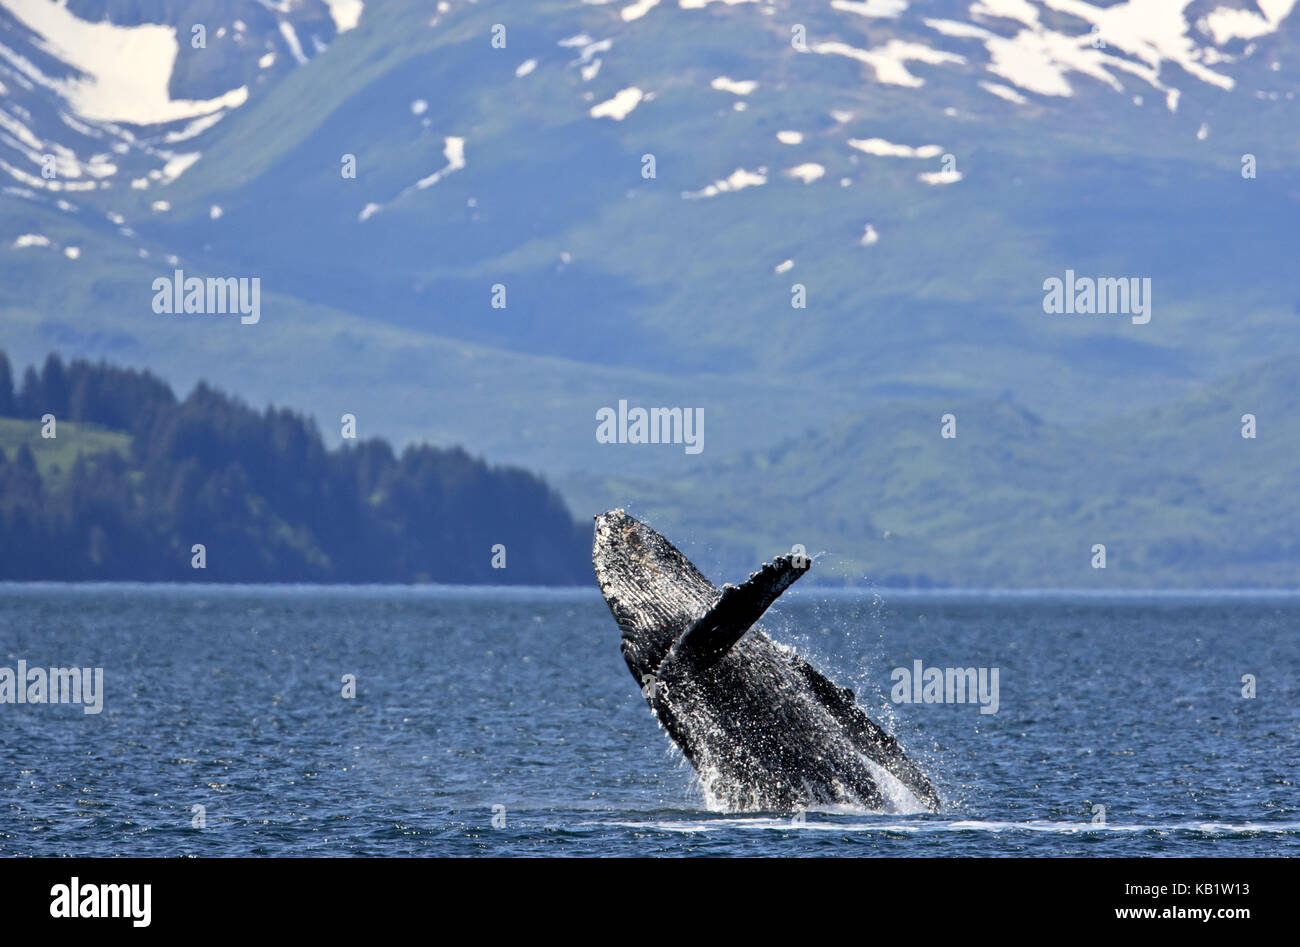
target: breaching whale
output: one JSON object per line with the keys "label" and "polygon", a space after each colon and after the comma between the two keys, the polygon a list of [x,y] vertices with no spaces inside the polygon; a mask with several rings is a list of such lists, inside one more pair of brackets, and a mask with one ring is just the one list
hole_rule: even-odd
{"label": "breaching whale", "polygon": [[894,739],[856,706],[852,689],[839,688],[792,650],[777,644],[753,625],[779,595],[808,570],[808,561],[781,555],[754,572],[744,584],[718,589],[667,539],[620,508],[595,516],[593,562],[598,583],[621,632],[623,657],[658,720],[696,770],[708,795],[728,811],[791,811],[817,805],[840,804],[879,809],[886,805],[876,766],[893,775],[926,808],[936,812],[941,802],[936,790]]}

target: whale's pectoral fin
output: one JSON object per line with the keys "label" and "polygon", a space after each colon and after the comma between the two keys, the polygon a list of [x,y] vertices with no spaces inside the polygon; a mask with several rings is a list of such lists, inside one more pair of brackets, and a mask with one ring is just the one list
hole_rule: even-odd
{"label": "whale's pectoral fin", "polygon": [[739,586],[725,585],[720,597],[710,610],[691,624],[675,643],[666,661],[695,672],[709,668],[725,655],[757,621],[773,602],[810,567],[807,557],[796,558],[781,556],[763,566]]}

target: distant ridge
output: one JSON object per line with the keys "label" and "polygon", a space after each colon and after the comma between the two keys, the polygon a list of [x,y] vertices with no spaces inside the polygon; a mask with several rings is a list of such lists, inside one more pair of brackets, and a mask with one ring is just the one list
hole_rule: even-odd
{"label": "distant ridge", "polygon": [[[826,552],[810,582],[836,581],[859,586],[928,588],[1193,589],[1208,587],[1300,589],[1300,520],[1293,494],[1300,479],[1300,357],[1287,354],[1202,387],[1187,397],[1074,426],[1047,421],[1010,399],[963,399],[871,405],[817,432],[794,436],[779,446],[720,456],[695,473],[665,481],[642,477],[602,478],[574,475],[561,484],[567,497],[585,508],[624,502],[660,529],[680,531],[708,546],[691,553],[707,574],[728,574],[759,558],[804,545],[811,556]],[[955,438],[941,437],[941,417],[955,417]],[[1095,544],[1106,546],[1106,568],[1092,567]]]}

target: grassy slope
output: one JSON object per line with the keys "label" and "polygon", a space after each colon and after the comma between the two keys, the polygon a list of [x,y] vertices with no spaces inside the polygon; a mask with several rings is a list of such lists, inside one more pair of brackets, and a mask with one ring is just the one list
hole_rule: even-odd
{"label": "grassy slope", "polygon": [[0,449],[4,450],[7,458],[12,461],[21,445],[25,444],[31,449],[41,475],[48,488],[57,488],[61,483],[60,475],[70,471],[78,455],[107,452],[115,452],[128,457],[131,445],[131,436],[92,424],[57,421],[55,438],[46,439],[41,436],[42,425],[39,421],[0,418]]}
{"label": "grassy slope", "polygon": [[[1119,419],[1070,428],[1047,423],[1007,401],[884,405],[776,449],[721,458],[699,475],[666,485],[629,478],[575,478],[567,485],[579,511],[625,505],[675,536],[705,543],[716,569],[735,574],[797,542],[827,554],[817,571],[826,578],[887,584],[929,581],[958,586],[1164,587],[1297,585],[1300,525],[1290,494],[1300,472],[1300,399],[1293,381],[1300,362],[1292,357],[1276,360],[1245,376],[1230,378],[1172,406],[1136,411]],[[940,438],[940,416],[950,410],[958,418],[958,438]],[[1092,544],[1107,545],[1107,570],[1090,568]],[[1258,437],[1241,438],[1241,415],[1256,414]]]}

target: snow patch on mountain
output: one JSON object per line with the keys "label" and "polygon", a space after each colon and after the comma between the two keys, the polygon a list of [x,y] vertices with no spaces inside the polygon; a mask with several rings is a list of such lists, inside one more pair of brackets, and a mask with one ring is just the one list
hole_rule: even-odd
{"label": "snow patch on mountain", "polygon": [[447,176],[466,167],[465,148],[465,138],[447,135],[444,139],[444,148],[443,153],[447,163],[444,167],[420,179],[414,184],[405,188],[387,203],[368,202],[358,214],[358,221],[363,223],[388,205],[399,200],[418,190],[424,190],[436,184]]}
{"label": "snow patch on mountain", "polygon": [[806,162],[783,172],[788,176],[799,179],[805,184],[809,184],[821,178],[825,173],[825,169],[823,165],[812,162]]}
{"label": "snow patch on mountain", "polygon": [[594,118],[602,118],[607,117],[617,121],[621,121],[636,108],[644,98],[644,92],[638,87],[629,87],[618,92],[614,97],[591,108],[590,115]]}
{"label": "snow patch on mountain", "polygon": [[61,95],[78,115],[91,120],[146,125],[165,123],[242,105],[248,98],[247,88],[242,86],[209,100],[171,100],[168,88],[179,48],[174,27],[152,24],[124,27],[105,21],[93,23],[78,18],[65,7],[42,0],[5,0],[4,6],[27,27],[41,37],[39,48],[74,68],[81,77],[56,79],[47,76],[30,61],[0,44],[0,56],[26,78]]}
{"label": "snow patch on mountain", "polygon": [[871,18],[896,18],[909,7],[906,0],[832,0],[831,7],[836,10]]}
{"label": "snow patch on mountain", "polygon": [[720,3],[728,6],[732,6],[744,3],[754,3],[758,0],[679,0],[679,6],[683,9],[703,9],[711,3]]}
{"label": "snow patch on mountain", "polygon": [[334,21],[337,32],[341,34],[355,28],[360,21],[364,8],[363,0],[324,0]]}
{"label": "snow patch on mountain", "polygon": [[[947,19],[926,19],[925,25],[946,38],[981,41],[990,59],[986,69],[1007,83],[982,84],[986,90],[1016,104],[1021,91],[1056,97],[1073,96],[1072,73],[1097,79],[1118,92],[1125,92],[1125,73],[1164,93],[1167,109],[1176,111],[1181,91],[1174,83],[1182,78],[1170,66],[1201,82],[1226,91],[1234,89],[1235,79],[1212,66],[1234,62],[1235,57],[1214,47],[1236,39],[1254,39],[1275,31],[1293,11],[1297,0],[1262,0],[1257,12],[1221,7],[1192,24],[1186,14],[1193,0],[1129,0],[1104,6],[1077,0],[978,0],[969,7],[972,23]],[[1068,33],[1046,28],[1040,9],[1068,15],[1080,22],[1081,32]],[[1198,41],[1197,34],[1211,37],[1215,46]],[[1008,21],[1015,25],[1012,35],[1004,35]]]}
{"label": "snow patch on mountain", "polygon": [[306,62],[307,58],[303,52],[302,47],[292,24],[284,20],[280,20],[278,26],[281,34],[291,54],[297,63],[302,64]]}
{"label": "snow patch on mountain", "polygon": [[634,0],[636,1],[624,7],[620,11],[620,16],[623,21],[632,21],[641,18],[652,9],[660,4],[660,0]]}
{"label": "snow patch on mountain", "polygon": [[726,76],[720,76],[712,80],[711,88],[741,96],[750,95],[757,87],[759,83],[755,80],[733,80]]}
{"label": "snow patch on mountain", "polygon": [[1028,104],[1029,100],[1024,96],[1007,86],[997,83],[985,81],[980,81],[979,85],[987,91],[1011,103],[1021,105]]}
{"label": "snow patch on mountain", "polygon": [[760,186],[767,183],[767,170],[764,166],[752,172],[739,167],[725,179],[721,179],[697,191],[681,193],[684,199],[695,199],[710,198],[722,193],[734,192],[750,187]]}
{"label": "snow patch on mountain", "polygon": [[849,139],[847,145],[865,153],[877,156],[917,158],[932,158],[942,154],[942,147],[934,144],[914,147],[905,145],[893,144],[881,138]]}
{"label": "snow patch on mountain", "polygon": [[159,173],[159,180],[164,184],[169,184],[178,178],[196,162],[201,156],[199,152],[175,155],[166,162]]}
{"label": "snow patch on mountain", "polygon": [[908,62],[919,62],[934,65],[947,63],[964,64],[967,60],[962,56],[935,49],[923,44],[892,39],[884,46],[869,50],[860,49],[838,41],[823,42],[810,46],[810,51],[817,54],[845,56],[873,67],[878,82],[909,87],[921,87],[925,82],[907,69]]}

